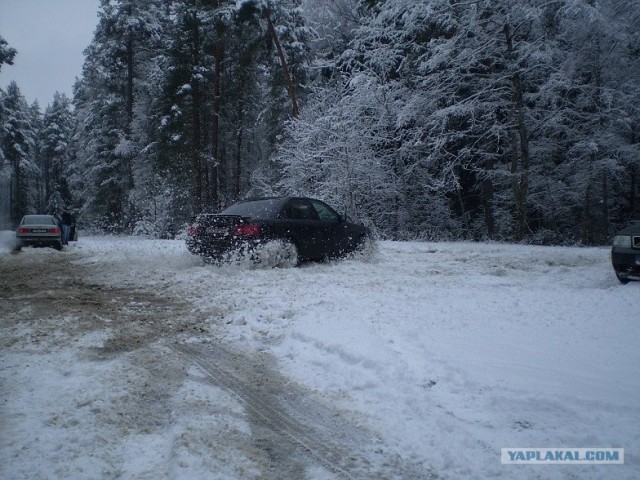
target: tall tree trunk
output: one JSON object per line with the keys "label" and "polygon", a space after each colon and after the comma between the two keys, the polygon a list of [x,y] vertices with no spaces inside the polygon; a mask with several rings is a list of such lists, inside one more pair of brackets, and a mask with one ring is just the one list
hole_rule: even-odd
{"label": "tall tree trunk", "polygon": [[[200,115],[201,103],[200,84],[197,77],[192,76],[191,81],[192,109],[191,121],[192,127],[192,171],[194,183],[193,188],[193,205],[194,213],[200,213],[202,210],[202,172],[201,137],[201,120]],[[192,21],[193,34],[192,41],[192,63],[196,66],[200,64],[200,33],[197,15],[194,11]]]}
{"label": "tall tree trunk", "polygon": [[[134,34],[130,26],[127,31],[126,44],[126,53],[125,51],[127,74],[125,90],[125,100],[126,124],[124,127],[124,131],[127,141],[131,142],[134,113],[134,85],[135,67]],[[133,172],[133,152],[128,148],[123,160],[124,174],[123,189],[120,204],[120,210],[121,224],[122,228],[130,227],[132,223],[133,209],[128,200],[128,193],[132,191],[134,187]],[[132,19],[135,13],[130,2],[127,8],[128,19]]]}
{"label": "tall tree trunk", "polygon": [[[482,180],[482,199],[487,237],[492,240],[495,239],[495,219],[493,207],[493,202],[494,188],[493,183],[490,177],[488,177]],[[493,160],[490,159],[485,162],[485,169],[488,173],[493,170]]]}
{"label": "tall tree trunk", "polygon": [[126,114],[126,134],[130,135],[132,130],[134,98],[134,45],[133,34],[130,30],[127,35],[127,46],[126,51],[127,73],[126,96],[125,102]]}
{"label": "tall tree trunk", "polygon": [[218,207],[219,197],[219,170],[218,166],[220,163],[220,139],[219,130],[220,126],[221,96],[221,85],[222,63],[224,55],[223,35],[225,28],[223,22],[218,22],[216,26],[216,31],[217,41],[214,53],[215,64],[214,69],[214,86],[212,132],[212,155],[211,176],[212,200]]}
{"label": "tall tree trunk", "polygon": [[299,115],[299,110],[297,102],[295,86],[292,81],[287,62],[271,17],[270,11],[266,8],[263,13],[264,17],[267,21],[269,31],[274,41],[281,63],[289,95],[292,105],[292,116],[296,119]]}
{"label": "tall tree trunk", "polygon": [[586,189],[583,209],[582,242],[584,245],[588,245],[592,243],[591,224],[591,208],[590,210],[591,202],[591,182],[590,179]]}
{"label": "tall tree trunk", "polygon": [[51,183],[51,159],[48,155],[44,155],[43,164],[43,175],[45,203],[45,207],[46,209],[46,204],[49,200],[51,196],[52,192]]}
{"label": "tall tree trunk", "polygon": [[469,220],[469,215],[467,209],[465,205],[465,201],[463,193],[463,189],[461,185],[461,171],[462,167],[459,165],[455,166],[453,171],[456,185],[456,198],[460,212],[461,217],[463,222],[464,233],[465,239],[471,239],[472,237],[471,226]]}
{"label": "tall tree trunk", "polygon": [[[527,206],[528,178],[528,173],[530,162],[530,158],[528,134],[525,118],[525,110],[523,86],[521,75],[517,69],[512,77],[513,93],[513,99],[515,107],[517,122],[517,132],[519,148],[518,150],[519,163],[517,166],[517,172],[518,178],[515,190],[516,216],[516,240],[522,240],[527,230],[528,218]],[[508,24],[505,24],[503,31],[506,39],[508,55],[514,62],[514,55],[513,38]],[[516,64],[513,68],[517,68]]]}
{"label": "tall tree trunk", "polygon": [[24,210],[24,206],[22,204],[22,197],[21,193],[22,185],[20,171],[20,161],[21,160],[17,159],[11,163],[13,163],[14,171],[13,193],[12,210],[12,217],[13,223],[17,224],[20,220],[22,216],[22,211]]}
{"label": "tall tree trunk", "polygon": [[238,115],[238,125],[236,135],[236,147],[235,170],[235,177],[234,194],[236,199],[240,197],[241,187],[242,163],[243,126],[243,113],[244,107],[242,102],[240,100],[238,107],[239,110]]}
{"label": "tall tree trunk", "polygon": [[607,177],[606,172],[603,172],[602,187],[602,212],[603,216],[602,223],[602,236],[598,239],[598,243],[606,243],[608,240],[611,233],[610,217],[609,212],[609,190],[608,181]]}
{"label": "tall tree trunk", "polygon": [[519,216],[521,200],[520,196],[521,194],[518,175],[519,165],[518,144],[518,140],[516,131],[512,130],[509,132],[510,146],[510,158],[511,188],[515,206],[516,214],[516,225],[515,238],[518,239],[518,234]]}
{"label": "tall tree trunk", "polygon": [[629,207],[629,218],[633,217],[636,211],[637,199],[639,192],[637,181],[638,170],[635,165],[632,165],[629,170],[630,178],[630,184]]}
{"label": "tall tree trunk", "polygon": [[194,182],[193,199],[193,207],[196,214],[202,211],[202,176],[201,153],[201,143],[200,139],[201,135],[200,112],[199,114],[200,102],[199,84],[197,80],[192,80],[192,102],[193,100],[192,112],[192,170]]}
{"label": "tall tree trunk", "polygon": [[456,190],[457,198],[461,212],[462,217],[465,231],[465,237],[470,240],[471,237],[471,229],[468,216],[464,202],[462,194],[462,190],[458,187]]}
{"label": "tall tree trunk", "polygon": [[[637,182],[638,170],[637,164],[631,164],[629,169],[630,179],[629,211],[629,218],[633,218],[636,212],[637,206],[637,199],[640,192]],[[638,141],[636,132],[635,128],[632,132],[630,143],[635,145]]]}

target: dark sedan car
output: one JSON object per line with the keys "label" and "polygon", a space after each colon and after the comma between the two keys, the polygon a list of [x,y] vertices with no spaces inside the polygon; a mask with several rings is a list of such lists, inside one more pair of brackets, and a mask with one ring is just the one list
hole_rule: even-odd
{"label": "dark sedan car", "polygon": [[51,246],[59,250],[62,248],[61,233],[61,229],[55,217],[48,215],[25,215],[22,219],[16,232],[16,250],[20,250],[24,246]]}
{"label": "dark sedan car", "polygon": [[296,266],[300,261],[339,257],[363,247],[369,240],[369,233],[366,227],[349,222],[324,202],[308,198],[282,197],[274,198],[251,199],[239,202],[217,214],[202,214],[197,216],[194,222],[187,230],[187,246],[190,252],[215,261],[222,260],[231,253],[249,254],[254,260],[260,261],[259,250],[272,248],[276,266]]}
{"label": "dark sedan car", "polygon": [[614,238],[611,254],[612,263],[617,277],[622,283],[626,283],[632,280],[636,280],[640,281],[640,224],[628,227],[617,234]]}

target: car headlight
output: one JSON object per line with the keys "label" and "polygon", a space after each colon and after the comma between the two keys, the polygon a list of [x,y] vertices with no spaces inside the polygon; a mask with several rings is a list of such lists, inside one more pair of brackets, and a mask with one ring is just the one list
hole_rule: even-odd
{"label": "car headlight", "polygon": [[616,235],[614,238],[613,242],[613,246],[615,247],[626,248],[631,248],[631,236],[627,235]]}

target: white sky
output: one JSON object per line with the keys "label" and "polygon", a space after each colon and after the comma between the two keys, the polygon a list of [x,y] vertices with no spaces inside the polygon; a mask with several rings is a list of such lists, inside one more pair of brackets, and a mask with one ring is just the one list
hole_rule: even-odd
{"label": "white sky", "polygon": [[64,93],[71,98],[74,81],[80,76],[83,62],[83,51],[90,44],[97,21],[98,0],[0,0],[0,35],[18,52],[14,59],[14,65],[2,65],[0,72],[0,88],[5,89],[11,81],[15,81],[30,105],[37,98],[42,111],[52,101],[55,90]]}

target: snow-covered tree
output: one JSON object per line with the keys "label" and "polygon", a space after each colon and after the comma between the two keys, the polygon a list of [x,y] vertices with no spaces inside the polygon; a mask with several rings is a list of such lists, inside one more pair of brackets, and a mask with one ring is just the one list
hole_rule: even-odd
{"label": "snow-covered tree", "polygon": [[11,82],[8,86],[6,92],[0,92],[1,98],[2,122],[0,134],[0,145],[5,160],[11,168],[10,178],[11,186],[10,190],[11,214],[11,221],[16,224],[24,214],[34,213],[37,207],[34,203],[33,189],[40,171],[33,159],[36,133],[32,123],[32,112],[15,82]]}
{"label": "snow-covered tree", "polygon": [[637,136],[639,121],[637,104],[640,97],[640,70],[637,64],[637,28],[631,19],[640,19],[640,8],[633,2],[612,0],[599,2],[568,2],[561,11],[560,37],[565,53],[561,63],[563,100],[561,131],[565,134],[561,144],[563,157],[556,175],[562,179],[566,186],[562,200],[580,220],[580,240],[584,243],[603,243],[609,238],[629,210],[625,195],[633,201],[635,195],[631,190],[637,176],[637,167],[640,163],[640,147]]}
{"label": "snow-covered tree", "polygon": [[224,1],[199,3],[179,2],[174,5],[167,74],[164,86],[164,110],[162,119],[159,158],[161,166],[173,172],[176,188],[191,195],[191,205],[183,205],[182,210],[197,212],[205,208],[214,209],[243,195],[251,188],[250,181],[252,170],[268,158],[285,121],[293,113],[292,100],[300,97],[300,85],[306,76],[302,66],[308,57],[304,39],[308,33],[303,23],[298,0],[282,2],[246,2]]}
{"label": "snow-covered tree", "polygon": [[51,214],[59,214],[65,209],[74,207],[69,184],[71,153],[71,141],[75,124],[71,101],[66,95],[56,92],[52,102],[45,111],[43,119],[43,129],[40,135],[41,149],[41,165],[43,177],[46,211]]}
{"label": "snow-covered tree", "polygon": [[[331,186],[344,184],[332,176],[325,153],[341,142],[344,146],[367,136],[377,139],[369,149],[359,148],[342,161],[355,165],[354,171],[376,164],[387,175],[377,175],[377,190],[395,193],[371,210],[371,219],[386,233],[397,237],[423,235],[428,225],[440,232],[469,236],[550,242],[568,239],[603,242],[623,210],[636,209],[628,180],[638,181],[633,159],[637,159],[637,64],[637,30],[630,18],[637,18],[637,6],[623,0],[555,3],[541,0],[480,2],[389,0],[359,3],[363,9],[346,50],[331,65],[325,83],[319,82],[300,123],[292,122],[288,139],[275,161],[282,164],[280,185],[294,191],[312,183],[315,194],[331,197]],[[340,187],[339,203],[347,203],[349,188]],[[625,200],[618,186],[625,181],[629,200]],[[331,43],[325,43],[325,58],[331,58]],[[599,230],[596,236],[580,234],[580,230]],[[316,6],[314,16],[324,12]]]}
{"label": "snow-covered tree", "polygon": [[13,65],[13,60],[17,52],[15,48],[10,47],[4,38],[0,35],[0,70],[3,64]]}
{"label": "snow-covered tree", "polygon": [[136,216],[135,207],[128,199],[133,186],[133,164],[137,154],[145,145],[140,145],[134,129],[137,97],[141,83],[146,83],[144,64],[154,50],[155,44],[163,34],[162,19],[166,17],[165,3],[158,0],[102,0],[99,13],[99,22],[92,42],[85,52],[86,58],[81,79],[76,88],[74,100],[79,123],[75,138],[79,168],[83,173],[83,214],[88,221],[101,228],[118,231],[132,228]]}

